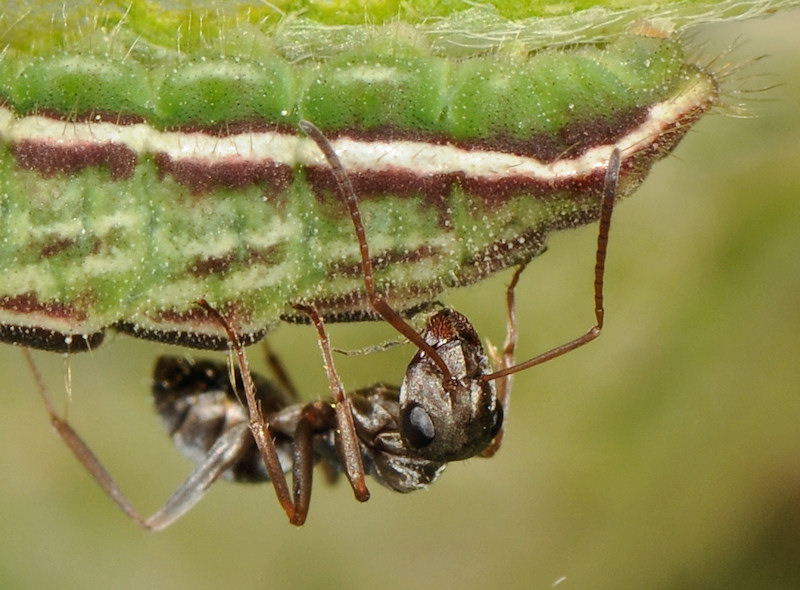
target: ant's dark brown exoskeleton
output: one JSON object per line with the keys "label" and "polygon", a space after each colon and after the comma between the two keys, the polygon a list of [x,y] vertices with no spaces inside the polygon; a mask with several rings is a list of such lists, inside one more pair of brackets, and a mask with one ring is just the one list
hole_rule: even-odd
{"label": "ant's dark brown exoskeleton", "polygon": [[[524,265],[518,267],[507,289],[507,335],[502,352],[492,351],[494,368],[468,318],[447,307],[430,316],[421,335],[396,312],[376,290],[369,248],[356,197],[349,179],[326,137],[310,123],[301,121],[301,128],[316,142],[326,158],[355,227],[367,296],[373,309],[418,348],[400,387],[379,384],[347,394],[334,366],[331,346],[321,317],[314,307],[298,301],[293,307],[307,315],[316,328],[332,395],[332,399],[300,404],[279,363],[273,361],[280,386],[252,373],[233,321],[204,301],[197,302],[225,328],[238,367],[230,371],[225,364],[206,361],[191,363],[180,357],[161,357],[156,364],[153,387],[156,406],[177,447],[197,464],[194,470],[158,512],[148,518],[141,517],[90,448],[52,406],[30,355],[26,350],[52,423],[59,435],[104,490],[133,521],[150,530],[163,530],[196,504],[219,476],[240,481],[271,481],[279,501],[293,524],[302,525],[309,509],[313,467],[319,460],[334,468],[328,472],[344,472],[360,502],[370,498],[364,477],[368,474],[395,491],[409,492],[433,483],[449,461],[492,455],[498,450],[503,432],[503,418],[508,410],[512,375],[578,348],[599,336],[603,323],[603,278],[608,236],[621,165],[619,151],[614,148],[608,161],[603,190],[595,267],[595,325],[582,336],[521,363],[515,365],[516,329],[514,289]],[[290,491],[286,473],[291,471],[293,487]]]}

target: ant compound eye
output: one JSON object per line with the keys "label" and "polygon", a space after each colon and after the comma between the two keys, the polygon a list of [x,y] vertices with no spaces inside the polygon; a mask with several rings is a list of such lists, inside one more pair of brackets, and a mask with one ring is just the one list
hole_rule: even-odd
{"label": "ant compound eye", "polygon": [[504,413],[503,406],[498,403],[497,407],[497,411],[494,415],[494,422],[491,428],[490,435],[492,439],[499,433],[502,427],[504,419]]}
{"label": "ant compound eye", "polygon": [[421,405],[416,403],[412,403],[402,410],[401,423],[401,432],[403,437],[409,445],[417,449],[423,448],[429,445],[435,438],[435,429],[431,418]]}

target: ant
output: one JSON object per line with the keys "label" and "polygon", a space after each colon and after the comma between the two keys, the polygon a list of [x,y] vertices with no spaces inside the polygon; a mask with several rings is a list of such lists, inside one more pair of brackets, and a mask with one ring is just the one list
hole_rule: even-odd
{"label": "ant", "polygon": [[[618,148],[611,152],[604,180],[596,254],[594,290],[596,324],[579,337],[521,363],[514,364],[517,335],[514,290],[525,264],[518,266],[506,291],[507,331],[502,353],[491,348],[492,364],[467,317],[447,307],[430,316],[421,335],[396,312],[376,289],[366,234],[354,189],[328,139],[310,123],[302,120],[300,127],[320,147],[334,176],[340,196],[347,205],[358,238],[365,289],[374,311],[418,347],[400,387],[378,384],[347,394],[336,370],[331,347],[321,316],[314,307],[298,301],[293,307],[307,315],[316,328],[332,395],[330,400],[300,403],[279,362],[270,356],[278,385],[250,372],[247,356],[232,322],[203,299],[197,302],[225,329],[237,367],[204,360],[193,364],[179,357],[161,357],[156,363],[153,390],[156,406],[177,447],[197,465],[162,508],[147,519],[140,515],[81,436],[55,411],[27,348],[26,353],[54,428],[91,475],[124,512],[139,525],[150,530],[163,530],[195,505],[218,477],[244,481],[271,481],[279,501],[292,524],[303,525],[308,514],[314,463],[323,462],[331,473],[344,472],[359,502],[370,499],[365,479],[368,474],[395,491],[410,492],[434,482],[448,462],[476,456],[491,457],[499,448],[503,433],[503,418],[508,412],[512,375],[567,353],[595,339],[604,327],[603,280],[610,224],[622,160]],[[291,470],[293,486],[290,492],[286,474]],[[237,396],[243,390],[245,401]]]}

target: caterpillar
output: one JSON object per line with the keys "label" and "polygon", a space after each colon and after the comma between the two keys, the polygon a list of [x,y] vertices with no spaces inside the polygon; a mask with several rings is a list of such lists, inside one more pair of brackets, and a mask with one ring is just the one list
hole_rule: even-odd
{"label": "caterpillar", "polygon": [[[334,195],[334,181],[321,153],[296,125],[307,118],[326,134],[356,186],[370,233],[379,288],[395,309],[412,311],[447,289],[472,283],[543,252],[549,232],[595,222],[605,165],[613,148],[622,152],[619,197],[631,194],[652,167],[718,99],[716,76],[689,61],[678,37],[627,33],[573,46],[544,48],[513,42],[448,51],[411,26],[391,23],[344,27],[352,35],[344,43],[341,28],[331,27],[326,51],[303,53],[306,46],[289,33],[291,18],[264,19],[213,38],[213,28],[191,13],[142,26],[144,4],[135,2],[116,12],[111,4],[89,21],[80,5],[63,17],[63,23],[44,25],[30,12],[3,18],[5,47],[0,65],[0,340],[51,350],[79,350],[97,346],[109,328],[143,337],[200,348],[225,348],[225,334],[192,302],[202,298],[235,320],[245,342],[256,341],[280,319],[298,320],[291,303],[302,301],[314,306],[327,321],[372,318],[347,217]],[[48,34],[36,38],[35,27],[44,27]]]}

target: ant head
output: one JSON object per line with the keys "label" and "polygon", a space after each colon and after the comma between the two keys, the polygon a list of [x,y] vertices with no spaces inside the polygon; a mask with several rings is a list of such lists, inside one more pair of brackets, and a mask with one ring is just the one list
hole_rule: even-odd
{"label": "ant head", "polygon": [[423,337],[449,369],[453,379],[444,380],[438,363],[421,349],[412,359],[400,390],[400,433],[407,447],[428,460],[444,462],[472,457],[484,450],[499,432],[503,422],[503,411],[498,399],[494,383],[481,378],[491,372],[491,366],[474,328],[466,317],[452,309],[443,309],[429,319]]}

